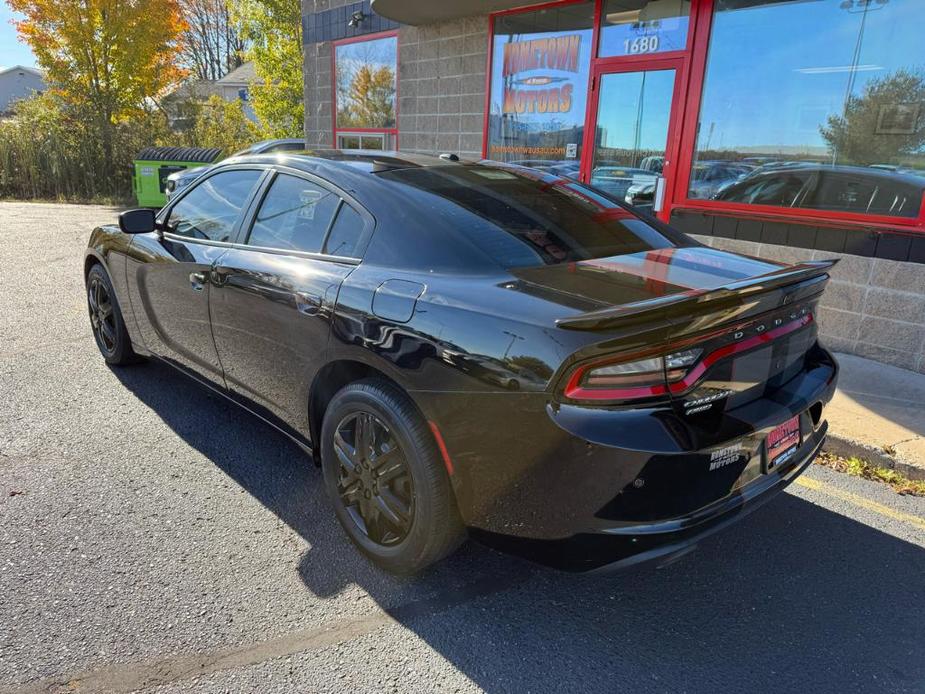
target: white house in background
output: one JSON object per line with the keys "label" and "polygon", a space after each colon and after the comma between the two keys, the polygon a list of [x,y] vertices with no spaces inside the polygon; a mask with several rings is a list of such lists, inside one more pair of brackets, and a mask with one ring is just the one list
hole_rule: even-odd
{"label": "white house in background", "polygon": [[19,65],[7,68],[0,68],[0,114],[10,111],[13,102],[31,96],[33,92],[42,93],[46,88],[42,73],[38,69]]}
{"label": "white house in background", "polygon": [[219,79],[215,84],[220,88],[222,97],[227,101],[242,100],[245,114],[253,121],[257,120],[250,103],[249,90],[251,84],[257,80],[253,61],[248,61]]}
{"label": "white house in background", "polygon": [[256,121],[256,117],[250,103],[249,92],[250,85],[256,78],[253,62],[247,62],[215,81],[205,80],[189,80],[161,100],[161,105],[167,113],[171,127],[183,129],[192,125],[196,110],[190,107],[196,102],[203,102],[216,95],[229,102],[242,101],[243,111],[250,120]]}

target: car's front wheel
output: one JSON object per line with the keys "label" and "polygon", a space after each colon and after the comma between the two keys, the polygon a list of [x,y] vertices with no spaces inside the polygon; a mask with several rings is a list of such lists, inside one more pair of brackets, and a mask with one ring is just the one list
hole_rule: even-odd
{"label": "car's front wheel", "polygon": [[379,566],[394,573],[408,574],[417,572],[452,552],[464,539],[464,529],[458,515],[449,478],[426,422],[406,395],[383,379],[369,379],[345,386],[332,399],[325,414],[321,436],[322,464],[326,488],[340,522],[353,542]]}
{"label": "car's front wheel", "polygon": [[132,347],[116,297],[112,284],[105,270],[100,264],[96,264],[89,271],[86,282],[88,308],[93,334],[98,347],[106,362],[112,365],[122,365],[132,363],[139,360]]}

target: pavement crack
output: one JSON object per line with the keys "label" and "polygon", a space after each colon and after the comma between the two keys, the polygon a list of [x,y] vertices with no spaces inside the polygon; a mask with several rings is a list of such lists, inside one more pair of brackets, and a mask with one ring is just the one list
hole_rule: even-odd
{"label": "pavement crack", "polygon": [[900,445],[921,439],[923,437],[917,435],[889,444],[887,448],[895,449],[895,447]]}
{"label": "pavement crack", "polygon": [[78,674],[56,675],[20,685],[0,686],[0,694],[54,694],[66,692],[123,694],[225,670],[249,666],[302,652],[316,650],[361,637],[383,626],[402,623],[425,616],[432,616],[477,599],[509,590],[527,581],[536,572],[531,566],[512,567],[504,576],[487,575],[462,586],[443,589],[428,597],[362,617],[342,621],[334,624],[290,633],[264,641],[241,646],[221,648],[208,653],[157,658],[133,663],[104,665]]}

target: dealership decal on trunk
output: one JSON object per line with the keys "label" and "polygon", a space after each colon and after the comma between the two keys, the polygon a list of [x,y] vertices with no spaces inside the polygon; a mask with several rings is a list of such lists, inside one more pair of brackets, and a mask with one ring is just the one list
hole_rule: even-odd
{"label": "dealership decal on trunk", "polygon": [[748,460],[749,455],[744,449],[743,445],[737,443],[711,452],[709,471],[714,471],[741,460],[743,456]]}

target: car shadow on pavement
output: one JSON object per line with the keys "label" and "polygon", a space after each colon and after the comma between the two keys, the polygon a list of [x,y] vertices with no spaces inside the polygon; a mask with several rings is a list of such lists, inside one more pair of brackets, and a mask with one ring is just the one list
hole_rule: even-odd
{"label": "car shadow on pavement", "polygon": [[[393,618],[419,637],[478,686],[489,692],[716,691],[925,691],[925,550],[791,494],[783,494],[739,523],[704,541],[698,551],[663,569],[645,567],[611,575],[573,575],[543,569],[472,543],[422,576],[402,579],[381,572],[354,550],[329,509],[320,472],[294,443],[238,408],[159,363],[114,371],[121,382],[190,445],[202,453],[311,545],[296,568],[308,589],[320,597],[331,597],[357,583]],[[198,413],[191,427],[189,411]]]}

